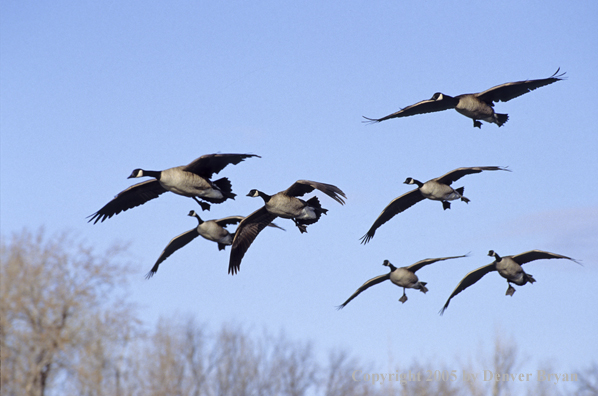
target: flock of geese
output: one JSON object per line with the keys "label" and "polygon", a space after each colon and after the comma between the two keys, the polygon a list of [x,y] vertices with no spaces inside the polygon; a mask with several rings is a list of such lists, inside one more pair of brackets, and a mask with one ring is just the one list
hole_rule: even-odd
{"label": "flock of geese", "polygon": [[[146,277],[150,278],[157,272],[160,264],[172,254],[199,236],[216,243],[220,251],[227,246],[231,245],[228,273],[234,276],[239,270],[243,257],[260,232],[267,227],[283,229],[272,222],[278,217],[292,220],[301,233],[307,232],[307,226],[317,222],[328,210],[322,207],[316,195],[306,200],[298,198],[317,190],[344,206],[346,194],[334,185],[307,180],[298,180],[285,190],[270,195],[253,188],[246,196],[262,198],[264,205],[246,217],[234,216],[211,220],[204,220],[192,209],[188,215],[198,219],[198,226],[179,235],[169,242]],[[150,179],[131,186],[118,194],[109,202],[89,217],[89,222],[98,223],[156,198],[167,191],[194,199],[203,211],[210,210],[211,204],[220,204],[235,197],[230,180],[225,177],[215,180],[210,179],[229,165],[236,165],[246,159],[260,156],[253,154],[208,154],[198,158],[189,164],[160,171],[134,169],[129,178],[150,177]],[[538,88],[562,80],[565,73],[558,74],[560,69],[549,78],[505,83],[476,94],[465,94],[454,97],[441,93],[435,93],[431,98],[406,107],[390,115],[377,119],[364,117],[369,122],[381,122],[389,119],[445,110],[453,108],[473,120],[474,127],[481,127],[481,120],[501,126],[508,120],[508,115],[495,113],[493,107],[495,102],[505,102]],[[464,196],[464,187],[454,189],[451,184],[467,175],[489,171],[509,171],[506,167],[492,166],[477,167],[462,167],[423,183],[409,176],[404,182],[418,187],[394,199],[387,205],[361,240],[364,245],[373,238],[377,229],[396,215],[425,199],[440,201],[444,210],[450,209],[450,201],[460,200],[467,203],[469,199]],[[461,280],[449,297],[440,313],[444,313],[453,297],[475,283],[488,273],[494,271],[507,280],[508,286],[506,295],[512,296],[515,290],[511,284],[522,286],[536,281],[532,275],[525,272],[521,265],[540,259],[567,259],[578,263],[572,258],[554,253],[538,250],[502,257],[492,250],[487,254],[494,258],[493,262],[470,272]],[[426,282],[420,281],[415,272],[425,266],[441,261],[466,257],[466,255],[425,259],[405,267],[396,267],[385,259],[383,263],[391,272],[369,279],[351,295],[338,309],[343,308],[358,295],[372,286],[387,280],[404,289],[399,301],[404,303],[408,300],[405,291],[409,287],[427,293]],[[235,233],[229,232],[225,227],[238,224]]]}

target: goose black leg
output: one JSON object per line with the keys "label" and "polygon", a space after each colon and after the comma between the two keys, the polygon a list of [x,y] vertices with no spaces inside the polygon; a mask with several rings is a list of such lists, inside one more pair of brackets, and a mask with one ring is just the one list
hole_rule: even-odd
{"label": "goose black leg", "polygon": [[195,197],[192,197],[201,207],[203,211],[210,210],[210,204],[200,201]]}
{"label": "goose black leg", "polygon": [[403,288],[403,295],[399,300],[400,302],[405,303],[408,299],[405,293],[405,288]]}

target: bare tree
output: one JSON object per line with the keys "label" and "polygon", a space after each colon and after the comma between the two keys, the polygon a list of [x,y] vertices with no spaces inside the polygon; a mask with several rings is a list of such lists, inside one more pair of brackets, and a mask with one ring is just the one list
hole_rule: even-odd
{"label": "bare tree", "polygon": [[165,319],[161,318],[156,325],[156,331],[149,337],[148,348],[146,351],[145,359],[151,356],[152,360],[145,360],[147,374],[144,382],[149,387],[146,391],[146,395],[161,396],[165,396],[169,395],[180,396],[184,395],[185,363],[185,348],[183,336],[183,332]]}
{"label": "bare tree", "polygon": [[[421,373],[421,378],[402,382],[397,378],[380,381],[355,380],[352,375],[356,370],[374,375],[375,370],[342,350],[331,351],[325,363],[318,362],[311,341],[291,341],[281,332],[276,337],[266,332],[259,336],[239,325],[224,325],[213,333],[190,317],[184,320],[175,317],[159,319],[153,330],[144,333],[132,307],[120,291],[127,279],[124,267],[117,259],[124,251],[117,246],[102,254],[95,254],[91,248],[73,241],[67,234],[46,238],[42,229],[34,235],[26,230],[1,241],[0,298],[1,391],[3,396],[34,396],[66,394],[89,396],[171,396],[265,396],[274,395],[289,396],[322,395],[328,396],[429,395],[455,396],[460,395],[509,395],[508,381],[465,381],[460,371],[457,379],[440,362],[400,362],[407,370],[386,370],[395,373]],[[515,341],[504,338],[498,330],[492,353],[483,353],[474,367],[481,376],[480,367],[499,374],[518,373],[522,364]],[[580,396],[596,396],[598,392],[598,367],[595,362],[564,389],[544,383],[517,388],[518,394],[557,396],[568,392]]]}
{"label": "bare tree", "polygon": [[[571,389],[566,389],[565,393],[561,392],[561,389],[565,387],[565,385],[561,383],[559,387],[555,387],[551,381],[534,381],[533,384],[529,384],[527,391],[527,395],[532,396],[560,396],[570,394],[566,392],[568,390],[570,393]],[[552,373],[556,372],[553,367],[550,361],[545,361],[537,365],[547,372]]]}
{"label": "bare tree", "polygon": [[243,396],[255,394],[257,381],[258,367],[258,358],[253,341],[244,331],[228,326],[224,326],[217,335],[211,355],[214,368],[212,383],[213,394],[218,395],[236,395]]}
{"label": "bare tree", "polygon": [[267,377],[275,378],[279,383],[281,394],[291,396],[300,396],[305,395],[308,390],[316,385],[316,375],[318,370],[312,346],[310,342],[301,343],[289,341],[282,332],[275,341],[274,339],[270,364],[271,368]]}
{"label": "bare tree", "polygon": [[164,396],[169,395],[191,395],[195,396],[209,394],[208,383],[209,357],[206,349],[204,332],[195,322],[194,318],[189,318],[184,322],[176,318],[159,318],[154,331],[145,338],[137,340],[142,345],[137,364],[138,370],[138,386],[144,395]]}
{"label": "bare tree", "polygon": [[584,370],[580,370],[580,372],[577,392],[574,394],[577,396],[598,396],[598,363],[594,362]]}
{"label": "bare tree", "polygon": [[[494,346],[494,353],[492,357],[492,364],[493,372],[502,375],[509,373],[515,373],[517,369],[517,348],[514,340],[505,338],[499,335],[496,336]],[[508,392],[509,383],[502,381],[493,381],[492,394],[494,396],[499,396]]]}
{"label": "bare tree", "polygon": [[371,371],[369,365],[365,365],[354,358],[349,358],[348,352],[341,350],[332,350],[328,355],[328,360],[327,364],[320,372],[320,379],[322,383],[323,395],[328,396],[366,396],[382,394],[381,390],[363,381],[355,382],[352,376],[353,372],[358,368],[363,371]]}
{"label": "bare tree", "polygon": [[[484,380],[485,376],[496,375],[502,376],[507,373],[517,373],[522,363],[518,357],[518,350],[517,345],[514,339],[505,337],[498,328],[494,341],[492,353],[489,358],[485,351],[481,351],[476,363],[470,363],[466,365],[466,371],[478,376],[476,380],[471,380],[464,379],[465,386],[471,395],[476,396],[492,395],[493,396],[510,395],[509,388],[509,382],[504,381]],[[480,371],[480,366],[484,369]]]}
{"label": "bare tree", "polygon": [[[134,316],[126,305],[118,304],[118,311],[103,310],[104,301],[111,301],[108,297],[114,286],[123,283],[123,267],[117,264],[115,258],[124,250],[115,245],[106,254],[96,255],[92,249],[82,244],[77,244],[66,234],[45,238],[42,228],[35,235],[26,230],[14,235],[6,242],[3,236],[1,244],[0,332],[2,352],[1,360],[2,368],[1,386],[3,394],[43,396],[57,378],[75,373],[85,394],[100,395],[105,381],[105,369],[115,357],[104,348],[115,328],[128,329]],[[103,361],[94,361],[95,367],[85,360],[91,356],[103,356]]]}
{"label": "bare tree", "polygon": [[223,325],[219,330],[212,334],[196,325],[193,319],[188,319],[185,324],[175,317],[167,319],[161,318],[153,332],[147,337],[145,352],[140,357],[143,362],[139,382],[145,394],[158,396],[165,395],[289,395],[298,396],[307,394],[311,390],[316,391],[319,379],[317,378],[318,368],[310,343],[291,342],[282,333],[276,337],[265,332],[260,338],[238,325]]}
{"label": "bare tree", "polygon": [[190,382],[188,395],[193,396],[198,396],[204,393],[207,385],[207,375],[210,368],[207,363],[206,354],[205,338],[204,331],[198,326],[193,318],[189,318],[186,323],[184,330],[184,342],[185,348],[184,355],[188,367]]}

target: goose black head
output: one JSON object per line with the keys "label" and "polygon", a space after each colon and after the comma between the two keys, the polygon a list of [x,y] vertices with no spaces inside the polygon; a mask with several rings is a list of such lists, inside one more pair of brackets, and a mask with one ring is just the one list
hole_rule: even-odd
{"label": "goose black head", "polygon": [[134,169],[131,174],[128,178],[136,178],[143,177],[144,175],[143,170],[138,168],[136,169]]}
{"label": "goose black head", "polygon": [[188,216],[193,217],[194,217],[198,220],[199,224],[205,223],[204,222],[198,214],[193,210],[191,210],[188,214]]}
{"label": "goose black head", "polygon": [[488,256],[492,256],[494,257],[496,261],[501,261],[502,259],[494,250],[490,250],[488,253]]}
{"label": "goose black head", "polygon": [[432,96],[431,100],[437,101],[445,99],[444,98],[444,94],[441,93],[441,92],[437,92]]}
{"label": "goose black head", "polygon": [[247,195],[247,196],[252,197],[259,197],[259,193],[257,189],[252,189]]}
{"label": "goose black head", "polygon": [[391,272],[395,271],[397,268],[388,260],[384,260],[383,264],[381,265],[389,267]]}

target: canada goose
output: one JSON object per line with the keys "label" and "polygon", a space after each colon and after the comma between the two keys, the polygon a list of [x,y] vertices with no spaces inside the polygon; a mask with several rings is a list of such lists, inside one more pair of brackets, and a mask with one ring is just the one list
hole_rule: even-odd
{"label": "canada goose", "polygon": [[444,210],[450,209],[450,201],[458,199],[467,203],[471,200],[463,196],[464,191],[464,187],[453,189],[450,184],[468,174],[479,173],[483,171],[509,170],[503,167],[493,166],[486,166],[484,167],[464,167],[458,168],[442,176],[430,180],[424,183],[410,177],[405,180],[404,184],[416,184],[418,188],[402,195],[390,202],[384,209],[366,234],[361,239],[363,244],[368,243],[373,237],[377,229],[397,214],[402,212],[417,203],[427,198],[433,200],[441,201]]}
{"label": "canada goose", "polygon": [[365,290],[374,285],[390,279],[393,284],[403,288],[403,295],[398,301],[405,303],[408,299],[405,293],[405,289],[408,288],[419,290],[425,294],[428,290],[425,285],[428,283],[424,282],[420,282],[415,272],[425,266],[439,261],[465,257],[468,255],[460,255],[462,256],[457,256],[438,258],[430,258],[419,261],[409,266],[398,268],[391,264],[388,260],[384,260],[382,265],[390,268],[390,272],[386,274],[378,276],[367,281],[352,294],[344,303],[337,307],[337,309],[342,309],[352,300]]}
{"label": "canada goose", "polygon": [[143,204],[168,191],[184,196],[193,198],[204,210],[210,210],[210,204],[200,201],[197,197],[212,203],[221,203],[230,198],[234,199],[236,194],[232,193],[231,182],[225,177],[213,182],[209,180],[214,173],[218,173],[229,164],[238,164],[246,158],[255,157],[261,158],[253,154],[210,154],[201,156],[186,166],[180,166],[160,171],[151,171],[139,169],[135,169],[128,178],[151,177],[155,178],[131,186],[121,192],[103,207],[91,216],[88,222],[101,222],[119,213]]}
{"label": "canada goose", "polygon": [[[231,245],[233,240],[233,235],[225,227],[228,225],[236,224],[243,220],[244,216],[229,216],[221,219],[204,221],[201,218],[193,209],[188,214],[188,216],[196,217],[199,223],[198,226],[173,238],[165,248],[150,271],[146,276],[146,280],[150,278],[157,272],[159,265],[173,253],[186,245],[198,236],[201,236],[206,239],[218,243],[218,250],[224,250],[226,245]],[[268,226],[278,228],[284,231],[284,229],[271,222]]]}
{"label": "canada goose", "polygon": [[333,185],[306,180],[299,180],[287,189],[271,196],[253,188],[247,195],[251,197],[261,197],[266,204],[242,220],[236,231],[231,249],[228,273],[233,275],[237,273],[240,267],[241,260],[251,244],[264,227],[278,217],[292,219],[302,234],[307,231],[305,227],[318,221],[322,214],[327,212],[327,209],[322,208],[317,197],[312,197],[307,201],[297,198],[316,189],[321,191],[342,205],[346,197],[343,191]]}
{"label": "canada goose", "polygon": [[421,114],[446,110],[455,108],[454,109],[461,114],[472,119],[474,127],[481,128],[481,120],[491,123],[496,123],[500,128],[508,119],[508,115],[495,113],[493,107],[495,102],[506,102],[538,88],[562,80],[565,73],[558,75],[560,68],[550,77],[543,79],[521,81],[506,83],[493,87],[481,93],[468,94],[464,94],[454,97],[438,92],[433,95],[431,99],[422,101],[404,108],[387,116],[378,119],[374,119],[365,117],[368,121],[375,122],[379,122],[393,118],[404,117]]}
{"label": "canada goose", "polygon": [[540,250],[533,250],[511,256],[500,257],[496,252],[490,250],[487,256],[493,256],[496,260],[490,264],[483,266],[468,273],[459,283],[446,302],[440,313],[442,315],[449,305],[451,299],[458,294],[481,279],[483,276],[492,271],[497,271],[503,278],[507,279],[508,287],[505,295],[512,296],[516,290],[512,287],[511,283],[521,286],[527,283],[532,283],[536,282],[532,275],[523,271],[521,265],[535,260],[544,259],[567,259],[579,263],[575,260],[569,257],[553,253]]}

